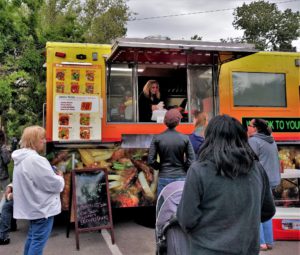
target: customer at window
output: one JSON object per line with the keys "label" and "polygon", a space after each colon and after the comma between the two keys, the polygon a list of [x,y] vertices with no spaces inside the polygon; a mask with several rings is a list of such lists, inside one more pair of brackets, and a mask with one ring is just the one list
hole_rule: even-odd
{"label": "customer at window", "polygon": [[[266,121],[262,119],[252,119],[248,125],[248,129],[249,143],[252,148],[258,157],[260,162],[264,168],[268,177],[271,189],[275,189],[280,183],[280,165],[278,153],[277,146],[271,134],[272,132]],[[272,248],[273,244],[273,234],[272,219],[260,224],[260,248],[264,251]]]}
{"label": "customer at window", "polygon": [[206,129],[204,142],[200,149],[198,160],[193,163],[188,171],[182,196],[177,212],[177,217],[180,225],[187,234],[190,240],[190,254],[199,254],[222,255],[226,254],[253,255],[259,254],[259,230],[260,222],[268,220],[275,214],[275,208],[271,193],[267,176],[248,142],[247,134],[242,125],[235,118],[225,115],[212,118]]}
{"label": "customer at window", "polygon": [[[155,136],[152,141],[150,146],[148,159],[148,163],[155,169],[159,170],[159,178],[158,182],[157,195],[159,195],[162,189],[168,184],[175,181],[181,180],[185,180],[187,170],[195,158],[194,152],[191,144],[187,135],[182,134],[175,130],[176,126],[178,126],[182,116],[177,109],[172,109],[166,112],[164,119],[164,123],[169,128],[160,134]],[[158,163],[157,156],[159,156],[159,161]]]}
{"label": "customer at window", "polygon": [[189,138],[192,144],[195,154],[196,155],[197,155],[200,148],[204,141],[204,133],[208,122],[208,118],[206,113],[196,110],[194,113],[194,117],[193,121],[195,128],[194,132],[190,135],[189,134]]}
{"label": "customer at window", "polygon": [[157,81],[155,80],[148,80],[144,87],[142,92],[139,97],[139,121],[142,122],[151,122],[152,112],[155,110],[160,110],[164,108],[164,103],[161,99],[161,95],[159,85]]}
{"label": "customer at window", "polygon": [[29,227],[23,255],[43,254],[43,250],[50,235],[53,224],[54,216],[61,212],[61,207],[60,194],[64,187],[64,179],[60,171],[55,173],[47,159],[39,154],[44,152],[45,146],[45,132],[44,128],[37,126],[31,126],[24,129],[21,139],[20,145],[21,149],[16,150],[11,154],[14,161],[13,181],[14,193],[14,203],[13,216],[17,219],[24,219],[29,220]]}

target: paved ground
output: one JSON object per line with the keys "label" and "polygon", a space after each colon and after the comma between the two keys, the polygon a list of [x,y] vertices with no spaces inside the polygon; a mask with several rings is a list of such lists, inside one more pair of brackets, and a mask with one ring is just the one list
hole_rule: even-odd
{"label": "paved ground", "polygon": [[[53,229],[52,234],[48,242],[43,255],[77,255],[90,254],[113,255],[155,255],[155,243],[154,230],[151,226],[146,227],[140,224],[141,222],[137,225],[137,220],[129,216],[119,215],[118,219],[114,219],[114,227],[116,243],[115,245],[111,245],[110,234],[106,231],[98,232],[82,233],[79,235],[80,245],[80,251],[76,250],[75,234],[74,229],[71,228],[70,237],[66,239],[66,229],[63,223],[57,221]],[[11,244],[6,246],[0,246],[0,255],[21,255],[23,250],[23,244],[26,236],[27,228],[27,222],[18,220],[18,230],[11,233]],[[296,241],[277,241],[273,250],[265,252],[261,252],[260,255],[300,255],[300,242]]]}
{"label": "paved ground", "polygon": [[[154,229],[150,227],[146,227],[136,223],[136,221],[128,217],[126,217],[120,220],[115,220],[114,228],[116,244],[112,246],[110,235],[105,229],[100,232],[95,232],[79,233],[80,251],[76,250],[75,232],[73,227],[71,229],[69,238],[66,238],[66,227],[60,222],[56,222],[50,238],[44,251],[44,255],[65,255],[74,254],[78,255],[89,254],[114,255],[139,254],[151,255],[155,254],[155,242]],[[24,241],[26,237],[27,227],[27,222],[19,219],[17,223],[18,227],[18,231],[10,233],[11,240],[11,244],[4,246],[0,246],[0,255],[7,255],[22,254],[23,250]]]}

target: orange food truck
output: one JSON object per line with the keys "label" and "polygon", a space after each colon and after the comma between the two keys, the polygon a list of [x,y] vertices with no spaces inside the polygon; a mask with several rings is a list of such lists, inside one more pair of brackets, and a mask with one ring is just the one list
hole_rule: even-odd
{"label": "orange food truck", "polygon": [[284,206],[299,205],[299,178],[297,174],[300,170],[299,145],[299,115],[300,53],[257,52],[253,45],[245,44],[215,43],[211,42],[121,38],[116,40],[113,45],[105,45],[49,42],[47,46],[47,107],[46,122],[48,158],[52,164],[65,172],[66,188],[62,197],[63,209],[68,210],[69,206],[70,180],[69,173],[73,168],[98,167],[107,168],[112,208],[153,206],[155,203],[158,172],[147,165],[148,149],[153,136],[165,130],[161,116],[148,122],[141,122],[139,114],[139,97],[147,80],[156,80],[159,84],[161,93],[166,109],[177,107],[184,109],[182,121],[177,130],[189,135],[193,130],[192,115],[195,110],[206,112],[210,118],[218,114],[228,114],[237,118],[245,125],[254,117],[267,119],[273,130],[273,134],[278,144],[280,157],[282,161],[282,177],[286,179],[277,194],[278,204]]}
{"label": "orange food truck", "polygon": [[105,45],[47,42],[47,91],[46,124],[48,157],[51,163],[65,172],[66,186],[62,196],[62,207],[67,210],[70,206],[69,200],[70,188],[70,169],[98,167],[107,168],[112,207],[136,207],[151,206],[155,205],[158,171],[146,165],[148,151],[153,135],[162,132],[166,128],[162,122],[162,118],[158,118],[154,121],[144,122],[139,121],[139,105],[138,98],[146,82],[151,79],[157,80],[167,109],[181,106],[184,110],[182,122],[178,127],[179,131],[188,134],[193,132],[192,113],[195,109],[205,111],[211,116],[216,115],[218,74],[220,63],[245,56],[255,52],[252,45],[242,44],[233,44],[211,43],[196,41],[184,41],[133,39],[119,39],[112,46]]}

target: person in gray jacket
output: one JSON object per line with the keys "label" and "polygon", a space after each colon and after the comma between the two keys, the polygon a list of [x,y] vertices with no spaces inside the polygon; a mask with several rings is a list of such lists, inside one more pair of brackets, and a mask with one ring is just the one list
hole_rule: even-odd
{"label": "person in gray jacket", "polygon": [[[262,119],[252,119],[248,125],[248,129],[249,143],[252,148],[258,157],[260,162],[264,168],[268,177],[269,182],[271,189],[275,189],[280,183],[280,164],[277,146],[274,139],[271,135],[272,132],[266,121]],[[272,219],[261,224],[260,231],[260,236],[261,250],[265,250],[272,249],[273,243],[273,234]]]}
{"label": "person in gray jacket", "polygon": [[[148,164],[155,169],[159,170],[159,176],[157,192],[157,197],[163,188],[168,184],[174,181],[185,180],[187,170],[191,164],[195,160],[195,156],[192,145],[187,135],[185,135],[175,130],[176,126],[178,126],[182,116],[177,109],[171,109],[165,114],[164,122],[168,129],[160,134],[154,137],[152,141],[150,146],[148,160]],[[157,156],[159,156],[159,161],[158,163]]]}
{"label": "person in gray jacket", "polygon": [[25,219],[29,221],[29,227],[23,255],[28,255],[43,254],[43,250],[50,235],[53,226],[54,216],[61,212],[61,207],[60,194],[64,187],[64,179],[61,172],[54,172],[48,160],[39,154],[44,152],[45,146],[45,129],[39,126],[31,126],[24,129],[20,143],[21,149],[16,150],[11,154],[14,161],[13,182],[14,191],[13,192],[14,201],[13,216],[17,219]]}
{"label": "person in gray jacket", "polygon": [[180,225],[189,237],[190,250],[189,254],[222,255],[234,254],[239,255],[259,255],[259,230],[260,222],[270,219],[275,213],[275,208],[268,182],[268,178],[257,157],[249,145],[247,134],[240,122],[227,115],[213,117],[205,130],[205,140],[200,149],[198,159],[191,166],[188,171],[181,200],[177,210],[177,218]]}

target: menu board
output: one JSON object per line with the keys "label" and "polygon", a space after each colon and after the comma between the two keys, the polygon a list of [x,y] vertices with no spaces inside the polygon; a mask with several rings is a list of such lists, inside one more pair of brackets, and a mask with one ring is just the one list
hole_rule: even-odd
{"label": "menu board", "polygon": [[98,168],[99,169],[78,169],[72,171],[73,187],[73,203],[75,215],[75,220],[76,242],[77,249],[79,250],[79,233],[87,231],[94,231],[102,229],[109,229],[111,232],[112,243],[114,243],[114,237],[113,228],[112,217],[108,187],[108,182],[106,170]]}
{"label": "menu board", "polygon": [[101,70],[99,66],[69,66],[55,65],[53,75],[53,141],[78,141],[101,140],[101,123],[102,107],[100,95],[101,89]]}

